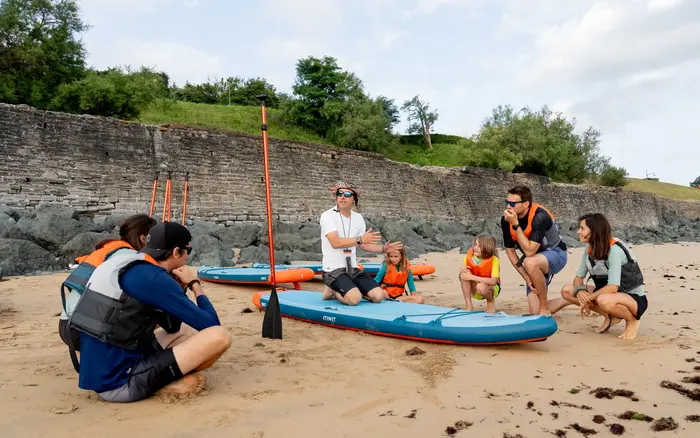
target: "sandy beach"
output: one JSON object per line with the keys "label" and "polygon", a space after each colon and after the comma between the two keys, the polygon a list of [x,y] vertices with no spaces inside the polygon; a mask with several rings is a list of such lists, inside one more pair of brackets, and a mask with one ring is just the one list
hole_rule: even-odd
{"label": "sandy beach", "polygon": [[[601,316],[581,319],[573,305],[555,315],[560,330],[545,342],[499,347],[446,346],[368,335],[284,319],[284,340],[270,340],[261,338],[262,315],[251,303],[252,294],[265,288],[203,284],[225,326],[233,332],[233,346],[212,369],[205,371],[208,381],[204,394],[180,400],[159,397],[127,405],[105,403],[89,392],[80,390],[67,351],[56,332],[60,307],[59,285],[67,273],[30,277],[13,277],[0,283],[0,436],[11,437],[125,436],[134,437],[352,437],[375,436],[431,437],[447,436],[514,437],[565,436],[585,436],[571,425],[594,429],[598,436],[611,436],[610,424],[624,425],[624,436],[700,436],[700,424],[687,421],[687,415],[700,415],[700,402],[659,385],[666,379],[694,391],[700,386],[681,379],[700,374],[694,367],[700,366],[700,244],[633,246],[644,272],[649,305],[636,340],[618,340],[624,324],[618,325],[602,336],[594,331],[602,322]],[[438,272],[415,284],[428,303],[449,306],[465,305],[456,278],[463,255],[454,252],[429,254],[420,258],[436,265]],[[517,314],[527,313],[523,282],[502,253],[504,290],[496,301],[497,310]],[[550,285],[550,297],[559,296],[560,287],[573,280],[583,249],[569,249],[569,263]],[[616,418],[627,410],[642,413],[654,418],[673,417],[679,427],[673,432],[652,432],[652,422]],[[630,397],[597,398],[591,391],[599,387],[633,391]],[[306,289],[322,291],[323,283],[315,281],[302,285]],[[419,347],[425,354],[406,355],[411,348]],[[606,418],[600,425],[593,421],[595,414]]]}

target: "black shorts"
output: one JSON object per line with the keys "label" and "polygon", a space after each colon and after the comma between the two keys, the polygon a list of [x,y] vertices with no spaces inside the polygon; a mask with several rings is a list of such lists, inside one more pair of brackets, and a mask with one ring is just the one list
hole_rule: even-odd
{"label": "black shorts", "polygon": [[68,326],[68,320],[59,319],[59,325],[58,327],[59,335],[62,340],[66,345],[70,346],[69,340],[72,340],[73,347],[76,351],[80,351],[80,332],[75,329],[70,329]]}
{"label": "black shorts", "polygon": [[648,305],[648,301],[646,295],[642,296],[635,294],[627,294],[634,299],[637,304],[638,308],[636,318],[638,320],[640,320],[642,316],[645,312],[647,309]]}
{"label": "black shorts", "polygon": [[111,390],[98,393],[99,397],[106,401],[111,402],[125,403],[138,401],[149,397],[167,385],[182,378],[183,376],[174,356],[172,349],[164,349],[156,352],[142,358],[131,370],[129,380],[122,387]]}
{"label": "black shorts", "polygon": [[366,296],[368,292],[380,286],[375,280],[373,276],[359,269],[354,269],[349,273],[343,268],[328,272],[324,272],[322,277],[324,282],[328,287],[337,292],[344,297],[347,292],[354,288],[358,288],[362,296]]}

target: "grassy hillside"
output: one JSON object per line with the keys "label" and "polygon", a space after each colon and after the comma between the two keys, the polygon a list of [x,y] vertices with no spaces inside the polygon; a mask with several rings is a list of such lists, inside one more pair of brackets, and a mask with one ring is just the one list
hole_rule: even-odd
{"label": "grassy hillside", "polygon": [[680,200],[700,200],[700,189],[668,183],[650,180],[630,178],[628,178],[629,183],[623,188],[627,190],[652,193],[662,197]]}
{"label": "grassy hillside", "polygon": [[[145,123],[157,124],[178,123],[211,127],[224,130],[254,134],[260,134],[261,115],[259,107],[243,106],[207,105],[184,102],[158,101],[141,114],[140,120]],[[431,151],[420,145],[400,144],[386,150],[378,151],[393,160],[423,165],[458,166],[465,162],[466,150],[463,145],[450,143],[435,143]],[[689,187],[649,180],[629,178],[629,183],[624,189],[652,193],[662,197],[683,200],[687,199],[700,200],[700,190]],[[280,110],[268,109],[269,137],[321,144],[325,144],[325,140],[319,136],[301,128],[280,123]]]}
{"label": "grassy hillside", "polygon": [[[152,124],[178,123],[211,127],[223,130],[261,135],[261,112],[259,107],[245,106],[208,105],[177,101],[171,101],[159,100],[140,114],[140,122]],[[323,144],[325,140],[317,135],[298,127],[281,124],[279,110],[267,108],[268,136],[276,138],[309,142],[319,144]]]}

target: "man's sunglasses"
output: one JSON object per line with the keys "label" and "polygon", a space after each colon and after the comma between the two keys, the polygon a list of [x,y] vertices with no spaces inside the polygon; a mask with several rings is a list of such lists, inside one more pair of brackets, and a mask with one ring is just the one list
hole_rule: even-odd
{"label": "man's sunglasses", "polygon": [[505,204],[508,206],[514,207],[518,204],[523,202],[525,201],[511,201],[505,200]]}
{"label": "man's sunglasses", "polygon": [[191,253],[193,249],[191,246],[187,246],[187,247],[182,248],[182,250],[187,252],[188,255],[191,254]]}
{"label": "man's sunglasses", "polygon": [[347,191],[337,190],[336,192],[336,196],[339,197],[344,196],[345,198],[349,198],[353,196],[353,192]]}

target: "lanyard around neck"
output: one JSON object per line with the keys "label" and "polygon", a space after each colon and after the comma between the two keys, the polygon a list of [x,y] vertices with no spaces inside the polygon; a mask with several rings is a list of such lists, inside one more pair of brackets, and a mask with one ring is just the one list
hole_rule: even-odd
{"label": "lanyard around neck", "polygon": [[342,228],[344,233],[344,237],[346,237],[347,238],[349,233],[350,233],[351,228],[352,212],[351,212],[349,220],[348,230],[346,234],[345,230],[342,212],[341,214],[339,210],[338,209],[338,213],[340,217],[341,221],[341,228]]}

